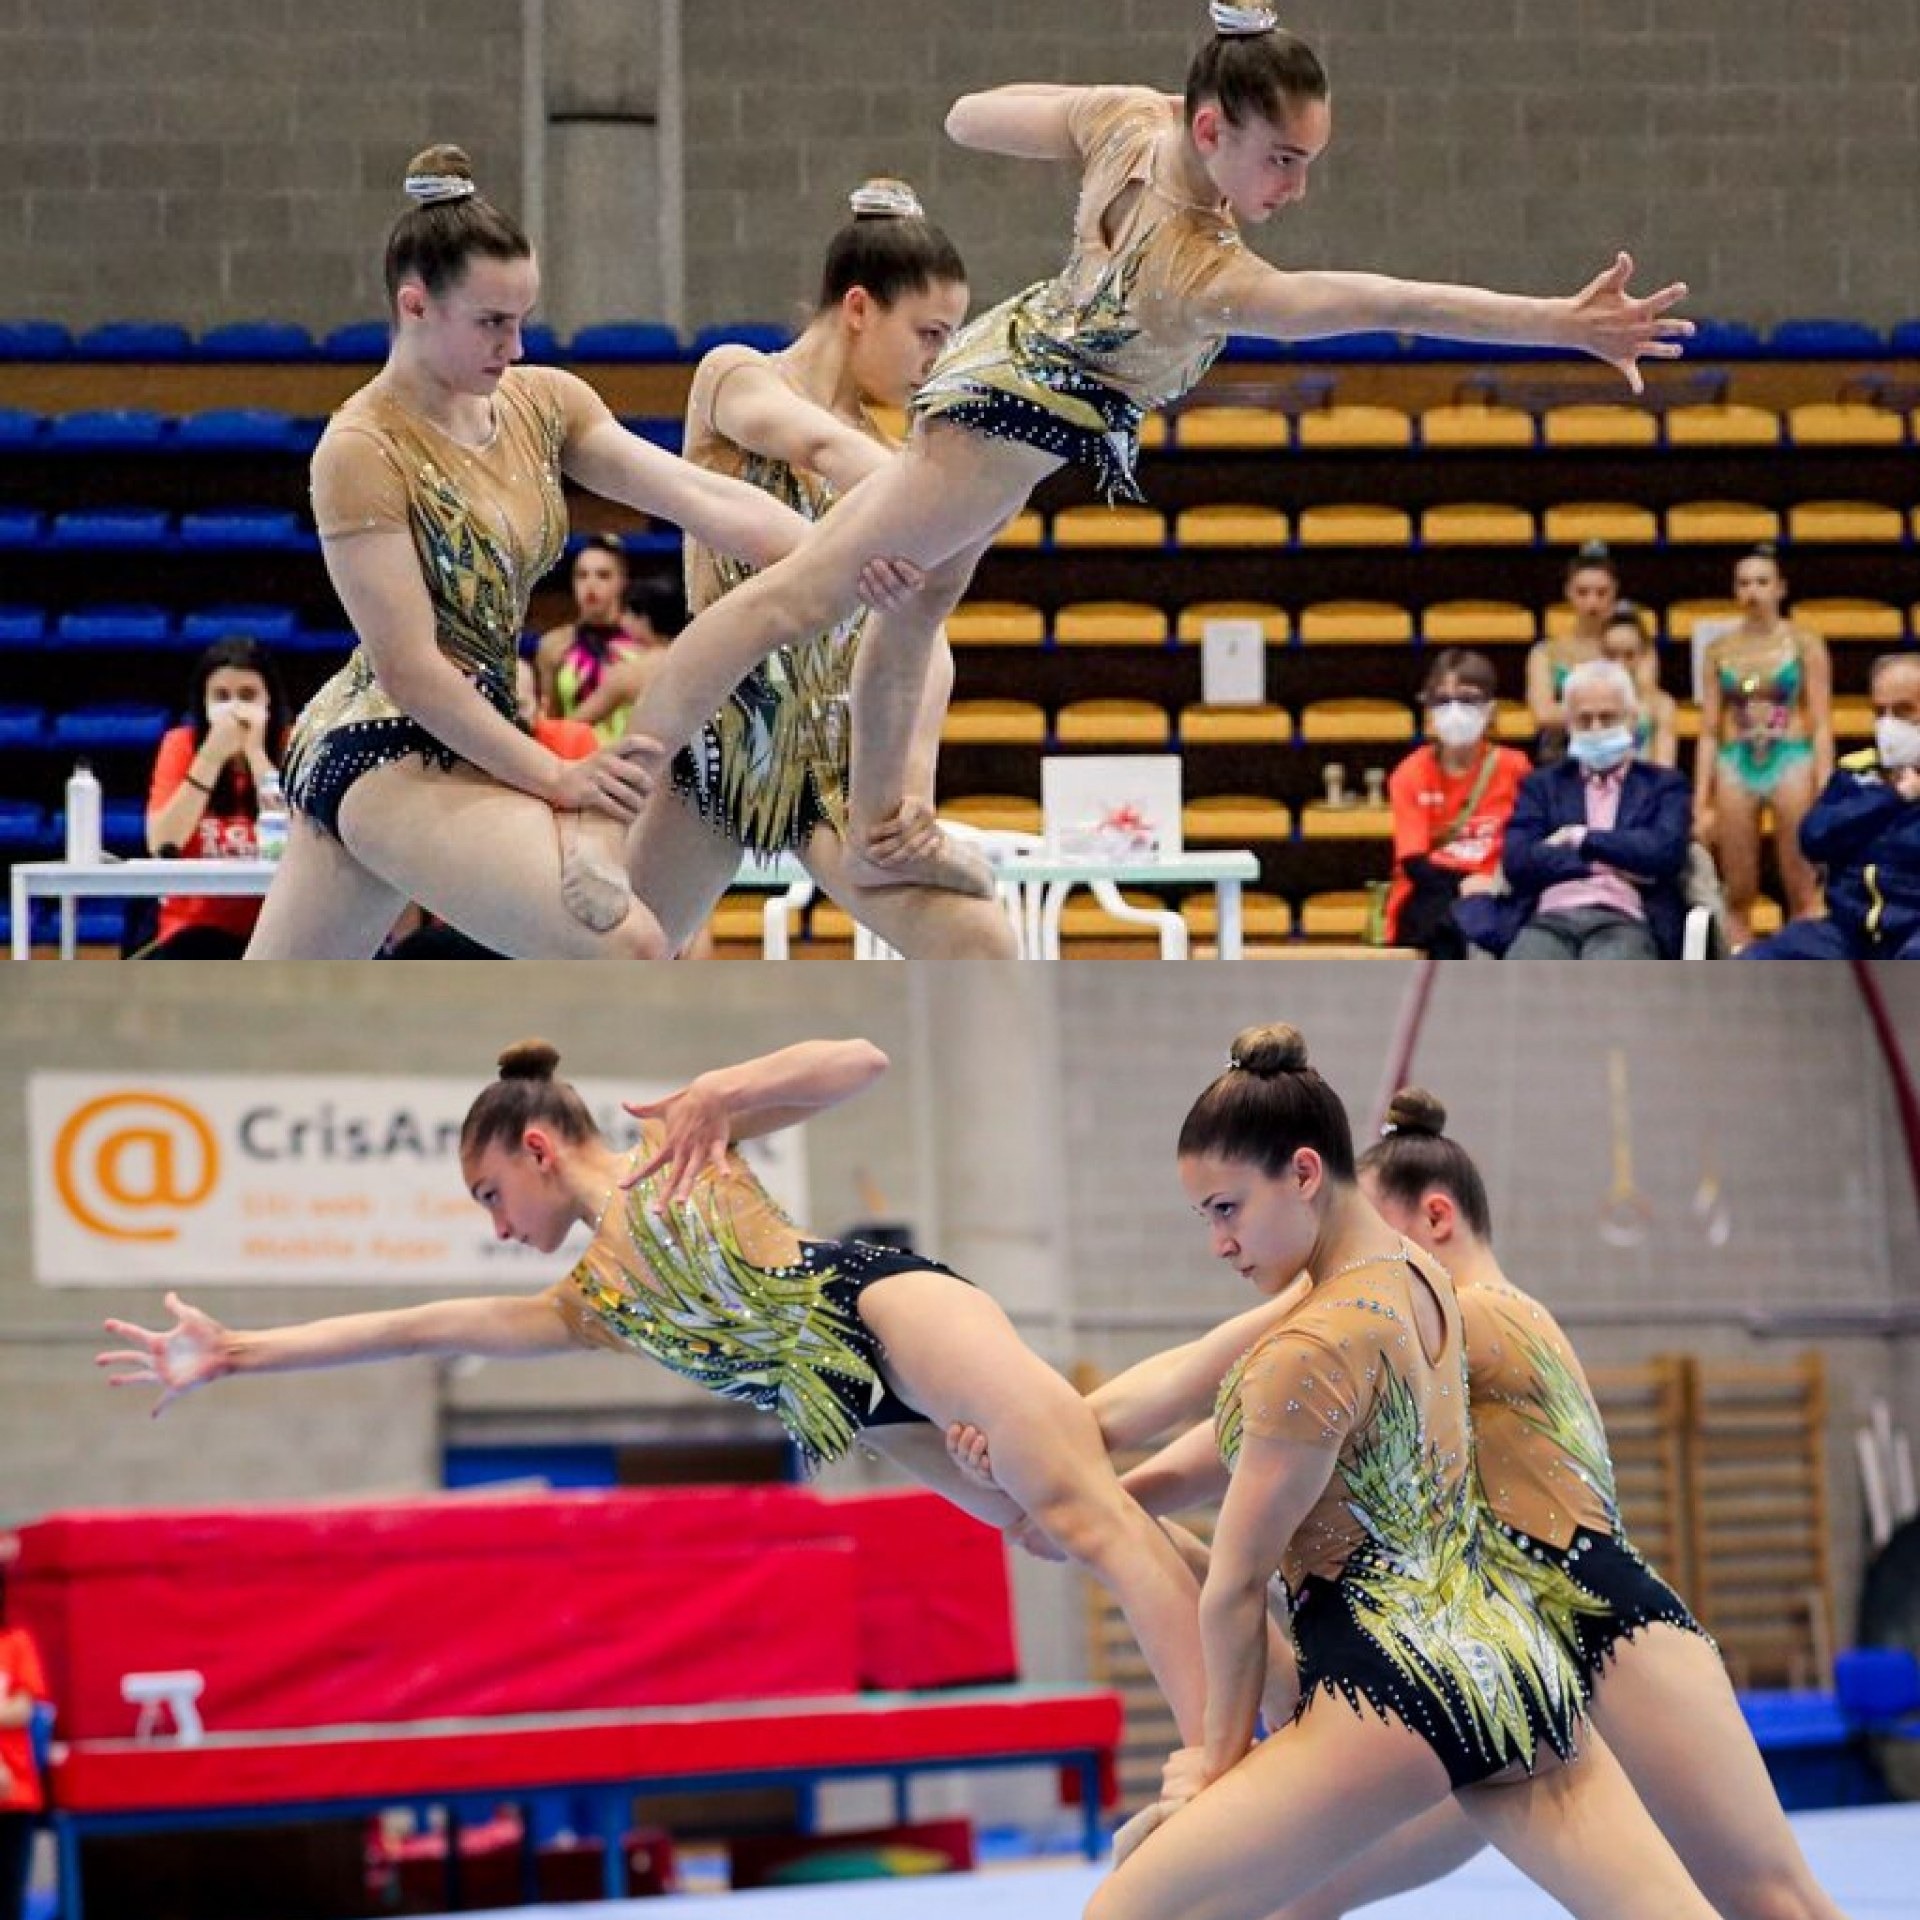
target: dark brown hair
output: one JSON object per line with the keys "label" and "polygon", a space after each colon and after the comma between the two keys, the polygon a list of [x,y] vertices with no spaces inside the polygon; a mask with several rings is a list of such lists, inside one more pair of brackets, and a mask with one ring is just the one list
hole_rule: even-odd
{"label": "dark brown hair", "polygon": [[1255,119],[1277,121],[1288,108],[1307,102],[1327,100],[1331,88],[1326,71],[1318,57],[1303,40],[1279,27],[1263,33],[1235,35],[1209,34],[1192,59],[1185,84],[1185,117],[1189,127],[1202,104],[1216,102],[1226,120],[1238,129]]}
{"label": "dark brown hair", "polygon": [[[966,284],[967,272],[954,242],[925,216],[896,212],[856,212],[830,241],[822,273],[818,308],[821,312],[839,304],[854,287],[864,288],[883,308],[891,308],[901,297],[921,292],[936,284]],[[910,201],[912,191],[901,181],[877,180],[866,183],[866,189],[892,190]]]}
{"label": "dark brown hair", "polygon": [[1477,1237],[1491,1240],[1491,1211],[1481,1173],[1463,1147],[1445,1134],[1446,1108],[1433,1094],[1415,1086],[1396,1092],[1388,1110],[1383,1138],[1361,1155],[1359,1170],[1370,1175],[1381,1196],[1408,1208],[1416,1205],[1423,1194],[1436,1189],[1446,1193]]}
{"label": "dark brown hair", "polygon": [[463,1123],[458,1150],[463,1161],[477,1156],[497,1140],[517,1151],[527,1128],[537,1124],[548,1128],[570,1143],[599,1138],[599,1130],[581,1097],[570,1084],[553,1078],[560,1057],[557,1050],[543,1040],[531,1039],[514,1044],[501,1053],[498,1060],[499,1078],[476,1098]]}
{"label": "dark brown hair", "polygon": [[1436,656],[1423,684],[1421,695],[1423,703],[1431,700],[1435,689],[1446,679],[1459,680],[1492,700],[1497,694],[1497,674],[1492,662],[1483,654],[1470,649],[1446,648]]}
{"label": "dark brown hair", "polygon": [[[395,221],[386,245],[385,280],[390,305],[404,280],[417,277],[431,295],[439,298],[461,279],[474,255],[508,261],[532,257],[531,243],[519,224],[476,192],[464,197],[415,204]],[[460,147],[441,145],[423,150],[409,162],[406,177],[443,176],[470,182],[473,178],[472,161]]]}
{"label": "dark brown hair", "polygon": [[1305,1146],[1317,1151],[1330,1178],[1347,1184],[1354,1180],[1355,1166],[1350,1123],[1338,1095],[1309,1064],[1305,1039],[1291,1026],[1276,1024],[1245,1029],[1233,1040],[1228,1066],[1193,1104],[1181,1128],[1177,1150],[1181,1157],[1204,1154],[1252,1165],[1270,1177],[1279,1174],[1297,1150]]}

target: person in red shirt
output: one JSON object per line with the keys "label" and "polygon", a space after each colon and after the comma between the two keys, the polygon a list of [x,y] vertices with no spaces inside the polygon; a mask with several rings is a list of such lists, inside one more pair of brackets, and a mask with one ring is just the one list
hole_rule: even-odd
{"label": "person in red shirt", "polygon": [[[274,665],[263,646],[248,637],[233,637],[209,646],[197,662],[189,690],[190,721],[164,734],[157,753],[147,804],[148,851],[160,857],[252,859],[259,851],[256,829],[262,791],[278,796],[280,762],[291,718]],[[161,901],[157,938],[138,955],[148,959],[240,958],[261,910],[260,899],[170,896]]]}
{"label": "person in red shirt", "polygon": [[599,749],[600,741],[593,727],[587,723],[569,718],[551,716],[542,710],[538,692],[536,663],[523,653],[516,662],[516,693],[519,718],[538,742],[565,760],[588,759]]}
{"label": "person in red shirt", "polygon": [[1505,832],[1520,787],[1531,769],[1525,754],[1487,738],[1495,706],[1496,678],[1492,663],[1481,653],[1449,648],[1436,657],[1420,696],[1430,738],[1399,763],[1388,780],[1393,832],[1394,869],[1386,916],[1387,943],[1414,946],[1436,957],[1465,957],[1465,943],[1452,922],[1451,909],[1457,897],[1491,888],[1499,872]]}
{"label": "person in red shirt", "polygon": [[47,1688],[39,1655],[31,1635],[23,1628],[6,1625],[5,1570],[0,1565],[0,1920],[20,1920],[24,1912],[33,1832],[45,1804],[44,1790],[32,1748],[31,1723],[36,1704],[47,1699]]}

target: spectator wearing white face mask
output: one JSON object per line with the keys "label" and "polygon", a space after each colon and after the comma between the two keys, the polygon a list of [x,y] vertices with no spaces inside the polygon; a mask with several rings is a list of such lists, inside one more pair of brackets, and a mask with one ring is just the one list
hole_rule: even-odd
{"label": "spectator wearing white face mask", "polygon": [[1631,674],[1613,661],[1592,660],[1573,667],[1563,689],[1569,737],[1567,760],[1531,773],[1521,788],[1507,832],[1502,866],[1512,892],[1473,918],[1468,937],[1512,958],[1584,959],[1678,957],[1684,940],[1685,902],[1682,884],[1691,837],[1692,793],[1684,776],[1636,757],[1639,695]]}
{"label": "spectator wearing white face mask", "polygon": [[1920,959],[1920,654],[1886,654],[1874,663],[1871,680],[1875,746],[1843,758],[1800,827],[1801,848],[1809,860],[1826,868],[1827,918],[1794,921],[1778,934],[1746,950],[1744,958]]}
{"label": "spectator wearing white face mask", "polygon": [[1500,867],[1505,831],[1530,763],[1522,752],[1489,740],[1497,686],[1493,663],[1477,652],[1449,648],[1436,657],[1420,695],[1429,737],[1395,767],[1388,784],[1393,826],[1394,872],[1385,915],[1388,944],[1413,946],[1436,957],[1465,957],[1465,942],[1452,917],[1455,900],[1493,889]]}
{"label": "spectator wearing white face mask", "polygon": [[[146,810],[149,852],[162,857],[254,858],[259,851],[256,829],[262,791],[278,796],[279,769],[291,715],[267,650],[251,638],[233,637],[213,644],[199,657],[190,684],[187,723],[170,730],[159,743]],[[160,903],[158,936],[138,957],[156,959],[240,958],[262,907],[259,899],[170,896]]]}

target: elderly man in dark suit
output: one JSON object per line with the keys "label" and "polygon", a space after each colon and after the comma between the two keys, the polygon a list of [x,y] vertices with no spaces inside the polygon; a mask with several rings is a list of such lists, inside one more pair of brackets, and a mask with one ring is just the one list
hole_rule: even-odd
{"label": "elderly man in dark suit", "polygon": [[1534,772],[1521,787],[1504,845],[1503,868],[1511,893],[1495,903],[1482,941],[1513,958],[1583,959],[1680,957],[1687,904],[1682,890],[1691,834],[1691,799],[1687,780],[1677,772],[1637,759],[1638,694],[1631,675],[1612,661],[1596,660],[1575,667],[1563,687],[1569,742],[1566,760]]}

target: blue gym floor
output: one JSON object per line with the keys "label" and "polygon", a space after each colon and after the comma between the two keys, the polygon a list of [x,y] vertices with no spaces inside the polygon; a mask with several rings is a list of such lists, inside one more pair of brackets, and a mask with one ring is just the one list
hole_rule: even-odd
{"label": "blue gym floor", "polygon": [[[742,1892],[725,1896],[727,1920],[919,1920],[1075,1920],[1103,1869],[1073,1861],[977,1873]],[[1793,1819],[1815,1873],[1852,1920],[1920,1920],[1920,1804],[1798,1814]],[[1492,1853],[1484,1853],[1441,1883],[1364,1909],[1371,1920],[1549,1920],[1565,1911]],[[713,1895],[699,1894],[613,1903],[589,1908],[574,1905],[519,1908],[523,1920],[576,1920],[584,1911],[613,1920],[714,1920]]]}

